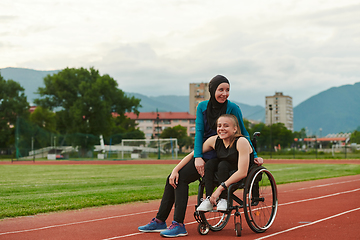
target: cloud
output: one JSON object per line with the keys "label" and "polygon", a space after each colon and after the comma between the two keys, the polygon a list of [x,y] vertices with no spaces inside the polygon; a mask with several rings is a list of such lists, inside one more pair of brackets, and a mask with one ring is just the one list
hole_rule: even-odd
{"label": "cloud", "polygon": [[[239,1],[213,2],[199,0],[193,1],[188,0],[176,1],[160,0],[155,2],[143,0],[121,1],[60,1],[56,2],[40,1],[36,2],[19,0],[13,9],[6,8],[0,4],[0,22],[5,24],[7,31],[0,31],[0,48],[2,52],[0,67],[25,67],[40,70],[62,69],[66,67],[94,67],[104,74],[108,74],[119,82],[119,87],[128,92],[136,92],[150,96],[167,95],[188,95],[189,83],[198,82],[207,82],[215,75],[222,74],[228,77],[231,83],[231,99],[236,101],[254,105],[264,105],[266,96],[272,95],[277,91],[292,96],[295,105],[318,93],[331,87],[360,82],[360,4],[354,0],[337,1],[333,0],[273,1],[254,0],[245,4]],[[1,8],[7,11],[6,15],[1,13]]]}

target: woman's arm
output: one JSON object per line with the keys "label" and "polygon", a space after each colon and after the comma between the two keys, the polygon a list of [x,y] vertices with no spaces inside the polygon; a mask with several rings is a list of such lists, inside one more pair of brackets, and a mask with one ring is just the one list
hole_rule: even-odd
{"label": "woman's arm", "polygon": [[206,106],[208,101],[205,101],[198,104],[196,115],[195,126],[196,131],[195,134],[194,147],[195,167],[200,175],[204,177],[204,171],[205,162],[202,157],[203,157],[203,153],[202,148],[204,132],[205,127],[204,124],[204,117],[203,112]]}
{"label": "woman's arm", "polygon": [[[194,156],[194,151],[191,152],[191,153],[186,156],[176,165],[171,174],[169,178],[169,183],[176,189],[178,182],[179,175],[178,173]],[[205,152],[209,151],[214,149],[217,135],[216,135],[209,138],[204,142],[202,151]]]}
{"label": "woman's arm", "polygon": [[210,137],[204,142],[202,149],[202,153],[207,152],[215,149],[215,146],[216,140],[218,136],[219,135],[215,135]]}
{"label": "woman's arm", "polygon": [[171,185],[176,189],[178,182],[179,177],[179,173],[178,172],[193,158],[194,154],[193,150],[191,153],[190,153],[186,156],[176,165],[172,171],[171,176],[170,174],[169,181],[170,185]]}
{"label": "woman's arm", "polygon": [[229,179],[225,181],[226,186],[230,186],[230,185],[239,181],[247,176],[248,168],[249,168],[250,156],[252,149],[248,141],[244,138],[239,138],[236,146],[239,153],[238,160],[238,169]]}
{"label": "woman's arm", "polygon": [[202,150],[204,131],[205,128],[204,123],[204,119],[203,112],[207,105],[207,102],[209,101],[202,101],[204,102],[200,102],[197,108],[195,123],[195,127],[196,133],[195,131],[194,148],[194,157],[197,158],[202,158],[203,154]]}

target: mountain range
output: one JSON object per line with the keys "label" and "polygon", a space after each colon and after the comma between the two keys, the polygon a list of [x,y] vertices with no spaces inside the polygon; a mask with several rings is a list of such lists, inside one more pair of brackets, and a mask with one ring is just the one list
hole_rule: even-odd
{"label": "mountain range", "polygon": [[[331,88],[311,97],[294,107],[294,130],[298,131],[302,128],[306,128],[308,134],[322,135],[323,136],[330,133],[351,132],[360,127],[360,82],[353,85],[346,85]],[[39,96],[35,93],[39,87],[44,87],[43,78],[49,74],[53,75],[61,70],[47,71],[40,71],[31,69],[19,68],[2,68],[0,72],[4,79],[11,79],[19,83],[24,89],[29,103],[32,104],[33,100]],[[142,95],[137,93],[130,93],[126,92],[127,96],[132,96],[141,99],[141,105],[140,112],[152,112],[157,110],[160,112],[168,111],[177,112],[189,112],[189,96],[164,95],[155,97]],[[265,122],[265,108],[259,105],[253,106],[233,101],[234,103],[238,104],[241,109],[244,118],[261,122]]]}

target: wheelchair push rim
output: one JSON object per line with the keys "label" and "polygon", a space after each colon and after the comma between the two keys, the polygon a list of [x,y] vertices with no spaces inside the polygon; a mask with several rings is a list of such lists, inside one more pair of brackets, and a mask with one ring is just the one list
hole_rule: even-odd
{"label": "wheelchair push rim", "polygon": [[[263,167],[258,167],[252,171],[249,175],[245,185],[243,198],[244,200],[244,214],[247,222],[249,226],[253,231],[258,233],[265,232],[274,222],[277,211],[278,204],[277,195],[277,189],[275,181],[273,176],[270,171]],[[257,195],[255,188],[259,188],[258,193]]]}
{"label": "wheelchair push rim", "polygon": [[219,231],[223,229],[225,227],[229,220],[231,215],[229,212],[209,211],[207,212],[200,212],[200,216],[203,222],[207,225],[208,225],[210,230],[215,231]]}

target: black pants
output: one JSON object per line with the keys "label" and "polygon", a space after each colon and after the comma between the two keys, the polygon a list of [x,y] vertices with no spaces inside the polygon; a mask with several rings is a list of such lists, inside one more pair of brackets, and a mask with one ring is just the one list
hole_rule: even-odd
{"label": "black pants", "polygon": [[192,158],[179,172],[179,179],[178,184],[176,190],[169,184],[169,175],[167,179],[163,195],[159,209],[156,218],[164,222],[167,219],[174,204],[175,203],[174,217],[174,221],[181,223],[184,223],[184,221],[188,200],[189,183],[199,180],[200,176],[195,167],[194,158]]}
{"label": "black pants", "polygon": [[[206,196],[211,196],[215,187],[214,184],[215,173],[217,173],[218,183],[219,184],[225,181],[230,177],[230,173],[236,171],[238,167],[237,164],[226,161],[225,160],[221,161],[217,159],[211,159],[206,162],[205,169],[205,173],[204,177],[205,183]],[[220,198],[225,198],[226,200],[227,195],[227,191],[223,191],[220,196]]]}
{"label": "black pants", "polygon": [[[206,196],[211,196],[214,190],[214,185],[215,171],[216,173],[218,169],[218,165],[220,161],[216,158],[215,158],[207,161],[205,167],[205,173],[203,178],[205,182],[205,186]],[[221,183],[220,181],[219,184]]]}
{"label": "black pants", "polygon": [[[238,168],[237,164],[234,163],[232,164],[227,161],[220,161],[218,165],[218,172],[217,172],[219,183],[224,182],[230,177],[230,173],[237,170]],[[228,199],[227,198],[227,191],[222,191],[222,192],[219,197],[220,198]]]}

